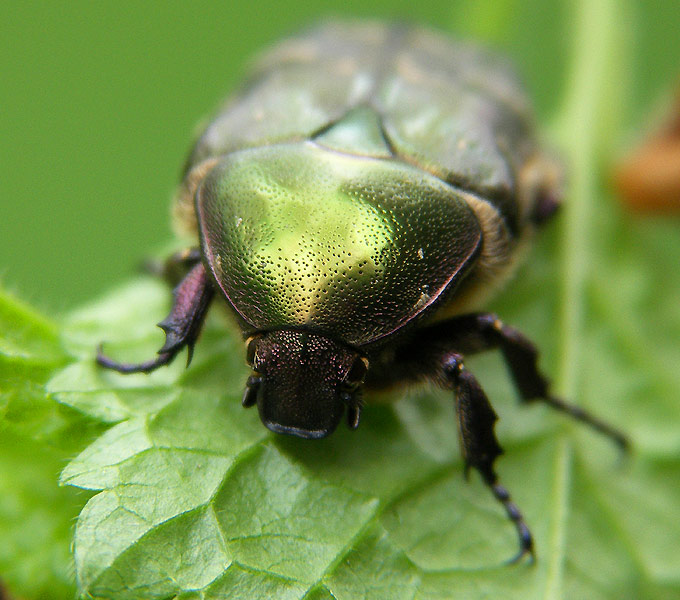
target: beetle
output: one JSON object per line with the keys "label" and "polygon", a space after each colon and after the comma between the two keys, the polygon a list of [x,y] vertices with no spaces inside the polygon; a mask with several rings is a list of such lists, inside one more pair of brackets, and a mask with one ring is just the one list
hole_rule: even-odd
{"label": "beetle", "polygon": [[167,338],[155,358],[138,364],[119,363],[98,350],[98,364],[123,373],[150,372],[168,363],[186,346],[190,357],[213,297],[220,297],[239,326],[252,373],[246,381],[242,404],[257,407],[263,424],[272,431],[304,438],[323,438],[334,431],[344,414],[350,429],[359,426],[363,392],[425,380],[452,391],[465,469],[475,468],[516,527],[519,541],[517,560],[534,552],[533,538],[523,516],[496,474],[494,463],[502,451],[493,430],[497,416],[476,377],[465,367],[464,356],[500,348],[522,401],[541,401],[599,430],[626,448],[626,436],[592,415],[552,395],[547,378],[537,368],[537,350],[526,337],[479,307],[511,273],[523,248],[539,226],[549,220],[560,204],[560,169],[537,140],[531,107],[511,65],[485,48],[449,40],[442,35],[417,26],[333,22],[281,43],[262,55],[246,85],[226,103],[198,138],[189,155],[173,208],[179,231],[195,236],[197,245],[168,259],[166,272],[182,272],[169,316],[159,324]]}

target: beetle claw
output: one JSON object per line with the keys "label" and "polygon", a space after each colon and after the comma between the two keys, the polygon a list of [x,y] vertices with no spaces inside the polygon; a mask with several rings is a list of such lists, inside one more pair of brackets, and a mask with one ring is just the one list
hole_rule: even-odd
{"label": "beetle claw", "polygon": [[194,349],[194,344],[188,344],[187,347],[187,356],[186,367],[184,368],[188,368],[190,365],[193,357]]}
{"label": "beetle claw", "polygon": [[520,548],[516,555],[504,563],[508,566],[515,565],[523,561],[525,557],[528,557],[528,561],[529,565],[535,564],[536,560],[534,551],[533,544],[527,547],[523,544],[521,544]]}

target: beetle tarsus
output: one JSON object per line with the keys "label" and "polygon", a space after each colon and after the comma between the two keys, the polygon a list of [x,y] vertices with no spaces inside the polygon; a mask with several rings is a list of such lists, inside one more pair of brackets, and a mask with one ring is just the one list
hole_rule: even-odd
{"label": "beetle tarsus", "polygon": [[103,367],[123,374],[142,373],[149,373],[169,363],[173,360],[176,353],[159,353],[156,358],[140,363],[123,363],[115,361],[103,353],[103,346],[101,343],[97,349],[96,363]]}
{"label": "beetle tarsus", "polygon": [[498,483],[496,476],[494,472],[492,483],[485,478],[485,482],[489,485],[495,498],[503,505],[509,518],[515,525],[519,539],[519,551],[513,558],[508,561],[508,564],[514,564],[520,562],[525,556],[529,556],[531,562],[533,563],[535,558],[533,537],[518,506],[511,499],[510,493],[504,486]]}
{"label": "beetle tarsus", "polygon": [[139,373],[149,373],[162,366],[169,364],[184,347],[188,349],[187,366],[191,363],[195,343],[200,333],[206,313],[213,295],[213,289],[203,265],[199,263],[194,266],[175,289],[173,293],[174,301],[170,314],[157,325],[165,332],[166,337],[164,345],[160,349],[156,358],[138,364],[117,362],[103,354],[102,345],[98,348],[96,361],[101,366],[124,374]]}
{"label": "beetle tarsus", "polygon": [[576,405],[568,403],[561,399],[553,396],[549,395],[545,397],[536,399],[561,412],[587,425],[593,429],[606,436],[616,443],[623,452],[628,452],[631,446],[630,439],[624,434],[615,428]]}
{"label": "beetle tarsus", "polygon": [[478,471],[496,499],[503,505],[508,517],[513,523],[517,531],[519,543],[519,553],[509,562],[516,563],[528,554],[533,557],[533,537],[518,506],[513,502],[507,488],[500,484],[493,468],[494,461],[503,452],[495,436],[494,429],[497,416],[484,392],[474,375],[465,368],[461,354],[451,353],[444,358],[443,367],[446,377],[455,393],[456,410],[466,475],[472,466]]}

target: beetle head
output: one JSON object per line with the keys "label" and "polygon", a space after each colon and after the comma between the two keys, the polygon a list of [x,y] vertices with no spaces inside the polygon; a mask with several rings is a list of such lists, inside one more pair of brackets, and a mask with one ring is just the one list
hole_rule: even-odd
{"label": "beetle head", "polygon": [[347,408],[349,427],[355,428],[359,423],[360,403],[359,388],[367,371],[368,361],[355,351],[326,337],[302,330],[276,330],[250,338],[247,342],[247,358],[256,373],[248,379],[243,400],[244,407],[257,403],[261,419],[265,426],[273,431],[305,438],[324,438],[334,431]]}

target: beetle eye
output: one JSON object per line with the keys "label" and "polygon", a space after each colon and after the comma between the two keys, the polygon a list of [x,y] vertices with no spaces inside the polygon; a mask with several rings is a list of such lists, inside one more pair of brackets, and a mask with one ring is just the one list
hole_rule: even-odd
{"label": "beetle eye", "polygon": [[368,369],[369,363],[367,359],[363,357],[358,357],[354,362],[347,375],[343,383],[349,387],[356,387],[362,383],[366,375]]}
{"label": "beetle eye", "polygon": [[255,336],[251,336],[245,340],[246,352],[246,361],[249,366],[253,367],[255,359],[256,349],[258,340],[260,336],[259,335]]}

